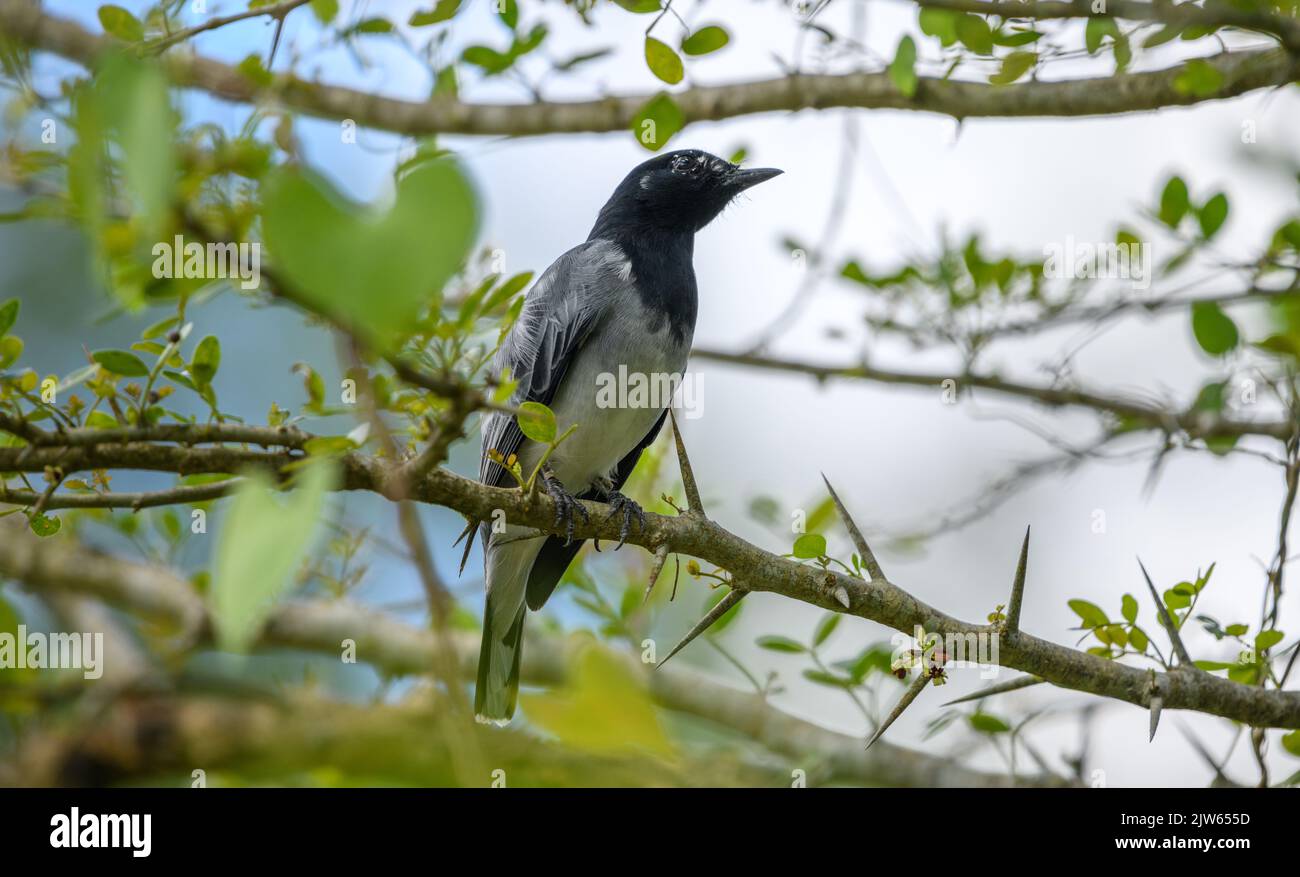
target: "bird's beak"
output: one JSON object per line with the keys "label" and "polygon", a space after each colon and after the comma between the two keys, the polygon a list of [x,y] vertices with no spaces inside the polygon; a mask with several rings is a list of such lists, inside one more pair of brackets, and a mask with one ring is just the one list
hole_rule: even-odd
{"label": "bird's beak", "polygon": [[737,192],[745,190],[751,187],[782,174],[783,170],[772,168],[753,168],[739,170],[733,175],[731,183]]}

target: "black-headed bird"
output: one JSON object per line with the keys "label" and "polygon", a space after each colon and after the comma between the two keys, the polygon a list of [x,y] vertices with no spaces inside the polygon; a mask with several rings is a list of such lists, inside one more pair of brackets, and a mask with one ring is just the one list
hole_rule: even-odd
{"label": "black-headed bird", "polygon": [[[551,407],[560,434],[576,423],[578,428],[556,448],[539,473],[540,483],[556,503],[556,529],[564,528],[569,538],[536,536],[534,529],[508,524],[495,534],[488,523],[481,525],[487,594],[475,700],[476,718],[504,725],[514,714],[519,682],[522,632],[527,611],[542,607],[582,545],[571,538],[576,514],[587,515],[575,499],[607,501],[622,518],[620,548],[634,521],[643,524],[643,510],[619,491],[663,425],[669,399],[647,407],[602,405],[598,391],[609,375],[680,376],[685,372],[697,315],[697,287],[692,261],[695,234],[713,220],[739,193],[782,172],[774,169],[744,169],[701,150],[680,150],[652,158],[630,171],[601,210],[588,239],[559,258],[537,281],[491,366],[495,377],[507,372],[517,383],[510,404],[536,401]],[[483,420],[480,481],[495,486],[515,484],[501,462],[515,456],[524,474],[533,471],[547,447],[526,439],[512,415],[496,413]]]}

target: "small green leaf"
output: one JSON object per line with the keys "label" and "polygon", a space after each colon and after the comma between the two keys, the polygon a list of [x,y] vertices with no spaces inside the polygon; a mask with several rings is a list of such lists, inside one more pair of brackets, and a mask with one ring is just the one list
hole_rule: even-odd
{"label": "small green leaf", "polygon": [[1294,756],[1300,757],[1300,730],[1294,730],[1282,736],[1281,741],[1283,748],[1289,753]]}
{"label": "small green leaf", "polygon": [[915,94],[918,84],[918,78],[914,68],[917,56],[915,43],[910,36],[904,36],[899,43],[893,60],[888,67],[888,74],[895,87],[905,96],[910,98]]}
{"label": "small green leaf", "polygon": [[683,40],[681,47],[683,52],[688,55],[697,56],[711,53],[720,49],[727,45],[730,39],[727,31],[719,26],[711,25],[699,29]]}
{"label": "small green leaf", "polygon": [[498,0],[493,4],[496,9],[498,17],[509,28],[513,31],[517,28],[518,24],[519,14],[517,0]]}
{"label": "small green leaf", "polygon": [[813,640],[813,646],[821,646],[833,633],[843,618],[841,614],[832,612],[823,617],[815,632]]}
{"label": "small green leaf", "polygon": [[961,16],[956,22],[956,32],[958,37],[965,46],[978,54],[986,55],[992,53],[993,45],[992,33],[986,20],[978,15],[968,13]]}
{"label": "small green leaf", "polygon": [[658,151],[678,132],[685,126],[685,117],[676,103],[668,93],[661,92],[648,100],[636,115],[630,127],[640,144],[650,151]]}
{"label": "small green leaf", "polygon": [[1236,348],[1239,342],[1239,334],[1235,323],[1216,302],[1197,302],[1191,310],[1192,329],[1197,342],[1206,353],[1215,356],[1221,356]]}
{"label": "small green leaf", "polygon": [[51,536],[59,532],[61,528],[61,520],[57,517],[42,515],[33,515],[29,517],[29,524],[32,531],[38,536],[43,538]]}
{"label": "small green leaf", "polygon": [[0,337],[4,336],[14,325],[18,316],[20,307],[20,303],[17,298],[13,298],[0,305]]}
{"label": "small green leaf", "polygon": [[957,25],[959,13],[947,10],[925,7],[920,10],[919,17],[919,24],[923,33],[939,38],[942,46],[947,47],[955,43],[958,38]]}
{"label": "small green leaf", "polygon": [[825,536],[815,533],[805,533],[796,539],[793,546],[793,553],[796,558],[803,559],[815,559],[825,555],[827,546]]}
{"label": "small green leaf", "polygon": [[671,85],[681,82],[684,75],[683,63],[679,55],[665,43],[647,35],[645,39],[645,56],[648,67],[659,79]]}
{"label": "small green leaf", "polygon": [[785,653],[801,653],[807,651],[804,645],[790,638],[774,635],[758,637],[756,644],[760,647],[767,650]]}
{"label": "small green leaf", "polygon": [[123,7],[112,4],[107,4],[98,8],[98,17],[101,25],[108,34],[127,42],[139,42],[144,39],[144,29],[140,21],[131,13]]}
{"label": "small green leaf", "polygon": [[417,11],[411,15],[408,24],[412,27],[423,27],[451,19],[459,10],[462,0],[439,0],[433,10],[423,11]]}
{"label": "small green leaf", "polygon": [[310,0],[310,5],[316,17],[321,24],[326,25],[330,24],[338,14],[339,10],[339,0]]}
{"label": "small green leaf", "polygon": [[817,684],[843,689],[853,688],[854,682],[851,678],[838,676],[824,671],[813,669],[805,669],[802,675],[808,680]]}
{"label": "small green leaf", "polygon": [[1130,643],[1134,649],[1141,653],[1145,653],[1149,646],[1149,638],[1141,628],[1134,626],[1129,631],[1128,635]]}
{"label": "small green leaf", "polygon": [[1131,623],[1136,622],[1139,607],[1135,598],[1132,595],[1125,593],[1122,598],[1122,616]]}
{"label": "small green leaf", "polygon": [[1255,647],[1257,652],[1261,653],[1271,648],[1279,643],[1283,640],[1284,636],[1283,632],[1275,629],[1260,631],[1255,638]]}
{"label": "small green leaf", "polygon": [[1109,625],[1109,620],[1104,611],[1091,602],[1079,599],[1067,601],[1069,606],[1081,619],[1085,628],[1094,628]]}
{"label": "small green leaf", "polygon": [[196,383],[201,386],[210,384],[215,376],[219,367],[221,357],[220,342],[216,336],[206,336],[197,346],[190,364],[189,370]]}
{"label": "small green leaf", "polygon": [[1222,72],[1203,59],[1195,59],[1186,63],[1173,82],[1175,90],[1183,94],[1199,98],[1214,96],[1223,87],[1224,79]]}
{"label": "small green leaf", "polygon": [[121,350],[102,350],[92,353],[92,359],[106,370],[115,374],[125,377],[143,377],[149,375],[149,370],[136,354]]}
{"label": "small green leaf", "polygon": [[1197,214],[1198,221],[1203,235],[1206,239],[1212,238],[1219,230],[1226,220],[1229,210],[1229,203],[1225,194],[1220,192],[1207,201]]}
{"label": "small green leaf", "polygon": [[1172,176],[1162,191],[1158,216],[1162,222],[1171,228],[1176,228],[1188,211],[1190,204],[1188,189],[1182,178],[1178,176]]}
{"label": "small green leaf", "polygon": [[1038,53],[1032,52],[1018,51],[1009,54],[1003,58],[1002,65],[999,72],[989,77],[989,83],[997,85],[1004,85],[1013,83],[1034,67],[1038,59]]}
{"label": "small green leaf", "polygon": [[1002,719],[986,713],[974,713],[969,718],[970,725],[973,729],[982,733],[991,734],[1005,733],[1010,731],[1010,726]]}
{"label": "small green leaf", "polygon": [[520,405],[517,419],[521,432],[528,438],[538,443],[549,444],[555,440],[557,435],[557,425],[555,416],[551,409],[539,402],[529,401]]}

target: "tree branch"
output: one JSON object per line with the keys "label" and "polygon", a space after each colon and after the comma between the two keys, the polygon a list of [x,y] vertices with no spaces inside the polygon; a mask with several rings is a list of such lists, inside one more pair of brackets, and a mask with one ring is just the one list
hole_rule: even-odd
{"label": "tree branch", "polygon": [[[769,112],[835,108],[903,109],[939,113],[960,119],[979,117],[1043,117],[1109,115],[1159,109],[1239,96],[1252,90],[1283,85],[1295,80],[1300,67],[1285,51],[1278,49],[1223,53],[1204,60],[1222,76],[1219,88],[1209,95],[1191,94],[1175,86],[1184,65],[1148,72],[1050,82],[1031,82],[1002,86],[921,76],[914,97],[903,96],[886,73],[857,73],[837,75],[796,75],[732,85],[696,87],[672,94],[686,124]],[[270,86],[263,87],[233,67],[210,59],[169,53],[162,58],[174,82],[237,103],[275,103],[310,116],[337,120],[350,119],[363,126],[410,135],[453,134],[488,136],[531,136],[556,133],[627,131],[651,93],[584,101],[513,104],[468,103],[447,97],[418,102],[389,98],[354,89],[306,81],[287,74],[276,75]],[[91,32],[71,20],[48,15],[26,0],[0,0],[0,30],[18,41],[88,66],[118,42]]]}

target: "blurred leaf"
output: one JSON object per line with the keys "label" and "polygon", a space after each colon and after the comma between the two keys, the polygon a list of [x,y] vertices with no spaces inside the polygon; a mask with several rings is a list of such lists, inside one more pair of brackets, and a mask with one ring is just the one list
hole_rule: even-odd
{"label": "blurred leaf", "polygon": [[813,646],[821,646],[834,632],[840,623],[843,617],[840,613],[831,612],[826,614],[818,625],[815,632],[813,640]]}
{"label": "blurred leaf", "polygon": [[1284,638],[1283,632],[1275,629],[1260,631],[1255,638],[1255,648],[1258,653],[1262,653],[1281,642]]}
{"label": "blurred leaf", "polygon": [[710,25],[699,29],[683,40],[681,47],[683,52],[688,55],[695,56],[709,54],[722,48],[728,44],[730,38],[726,30],[720,26]]}
{"label": "blurred leaf", "polygon": [[986,20],[978,15],[967,13],[957,19],[956,28],[956,35],[964,45],[972,51],[984,55],[991,54],[993,47],[992,33]]}
{"label": "blurred leaf", "polygon": [[1125,593],[1122,598],[1122,616],[1131,623],[1136,622],[1139,607],[1135,598],[1132,595]]}
{"label": "blurred leaf", "polygon": [[1229,203],[1225,194],[1221,192],[1213,196],[1198,212],[1197,217],[1203,236],[1207,239],[1212,238],[1224,224],[1229,211]]}
{"label": "blurred leaf", "polygon": [[474,191],[458,165],[449,159],[436,159],[417,166],[396,182],[396,200],[386,212],[362,209],[343,200],[326,181],[314,175],[287,170],[276,171],[264,185],[264,234],[279,266],[293,281],[297,294],[330,318],[339,319],[374,342],[411,329],[419,309],[437,300],[445,283],[463,263],[477,232],[477,205]]}
{"label": "blurred leaf", "polygon": [[767,650],[785,653],[802,653],[806,651],[806,647],[802,644],[787,637],[776,635],[768,635],[757,638],[756,643],[759,647]]}
{"label": "blurred leaf", "polygon": [[202,386],[210,384],[214,378],[220,365],[221,353],[219,339],[215,336],[206,336],[197,346],[190,364],[189,370],[196,383]]}
{"label": "blurred leaf", "polygon": [[989,77],[989,82],[996,85],[1004,85],[1013,83],[1020,78],[1037,63],[1038,57],[1037,52],[1025,52],[1021,51],[1011,53],[1004,57],[999,72]]}
{"label": "blurred leaf", "polygon": [[1190,205],[1188,189],[1185,182],[1178,176],[1173,176],[1168,181],[1161,194],[1159,211],[1158,215],[1161,221],[1171,228],[1176,228],[1186,214]]}
{"label": "blurred leaf", "polygon": [[1203,59],[1194,59],[1186,63],[1181,71],[1175,78],[1173,84],[1176,91],[1193,97],[1204,98],[1214,95],[1222,88],[1224,80],[1223,75],[1218,69]]}
{"label": "blurred leaf", "polygon": [[408,22],[411,27],[422,27],[442,22],[450,19],[458,12],[461,5],[461,0],[438,0],[434,8],[430,10],[413,12]]}
{"label": "blurred leaf", "polygon": [[1094,628],[1109,625],[1109,620],[1105,613],[1099,607],[1092,603],[1081,599],[1068,600],[1069,607],[1082,619],[1084,628]]}
{"label": "blurred leaf", "polygon": [[138,42],[144,39],[144,29],[140,21],[131,13],[123,7],[112,4],[106,4],[98,8],[98,18],[105,32],[126,42]]}
{"label": "blurred leaf", "polygon": [[20,308],[20,303],[17,298],[13,298],[0,305],[0,337],[4,336],[14,325],[18,316]]}
{"label": "blurred leaf", "polygon": [[1003,720],[987,713],[977,712],[968,717],[970,724],[973,729],[982,733],[991,734],[1005,733],[1010,731],[1010,726]]}
{"label": "blurred leaf", "polygon": [[301,467],[297,485],[282,503],[270,478],[263,472],[249,473],[229,504],[217,537],[210,599],[213,622],[221,649],[229,651],[246,652],[275,602],[293,586],[296,573],[316,534],[326,494],[334,482],[333,468],[321,461]]}
{"label": "blurred leaf", "polygon": [[918,84],[918,78],[914,68],[917,56],[915,43],[910,36],[904,36],[899,43],[893,61],[889,64],[887,72],[891,81],[903,95],[910,98],[915,94]]}
{"label": "blurred leaf", "polygon": [[959,13],[952,11],[925,7],[920,10],[919,17],[919,24],[923,33],[939,38],[942,45],[947,48],[958,40],[957,25]]}
{"label": "blurred leaf", "polygon": [[39,514],[32,514],[29,519],[29,525],[31,530],[39,537],[45,538],[57,534],[61,528],[61,520],[56,517]]}
{"label": "blurred leaf", "polygon": [[651,151],[659,151],[685,124],[685,118],[677,104],[667,92],[661,92],[648,100],[642,107],[633,120],[631,129],[640,144]]}
{"label": "blurred leaf", "polygon": [[576,659],[573,672],[563,686],[541,694],[520,693],[520,701],[530,720],[559,739],[564,744],[583,751],[602,753],[637,750],[663,756],[672,755],[674,747],[664,732],[641,675],[633,673],[622,658],[593,643],[583,649]]}
{"label": "blurred leaf", "polygon": [[1198,343],[1205,352],[1215,356],[1224,355],[1237,347],[1239,338],[1237,326],[1216,302],[1197,302],[1192,306],[1191,315],[1193,333]]}

